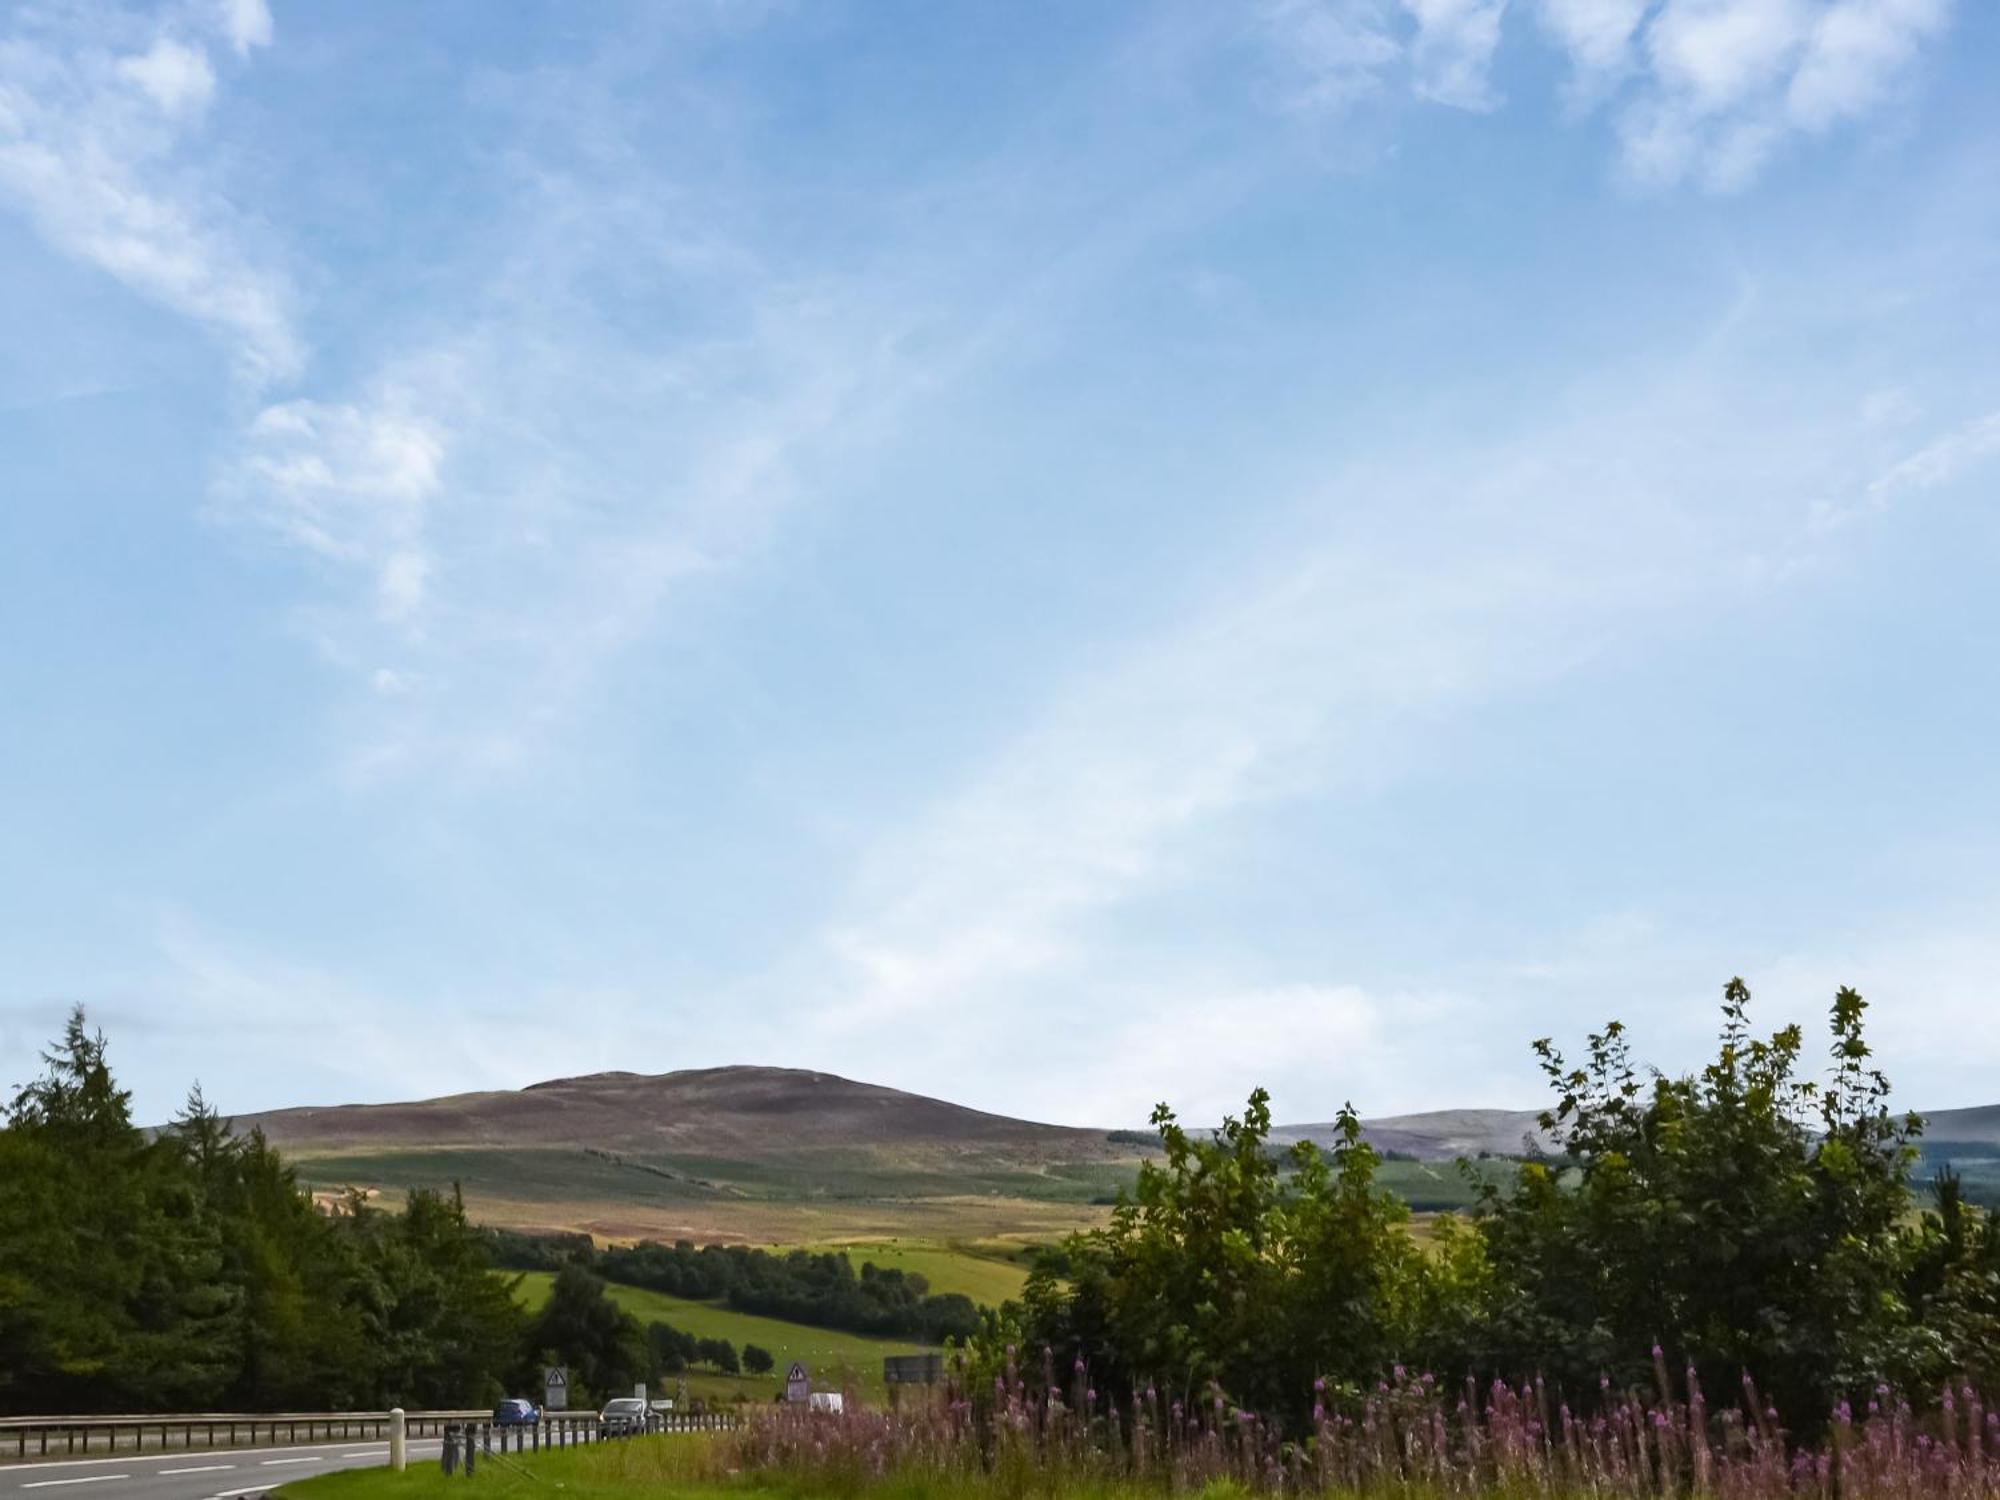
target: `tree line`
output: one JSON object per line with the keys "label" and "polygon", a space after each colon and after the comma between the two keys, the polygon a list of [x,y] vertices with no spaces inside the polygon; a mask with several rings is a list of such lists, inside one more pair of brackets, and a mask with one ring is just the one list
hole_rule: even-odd
{"label": "tree line", "polygon": [[1559,1149],[1496,1180],[1465,1165],[1479,1192],[1475,1210],[1410,1232],[1408,1207],[1376,1182],[1378,1162],[1351,1107],[1341,1112],[1333,1146],[1273,1154],[1266,1094],[1212,1135],[1190,1134],[1163,1105],[1153,1116],[1164,1150],[1103,1230],[1073,1235],[1037,1266],[1021,1299],[988,1313],[971,1345],[975,1394],[1003,1369],[1045,1361],[1063,1390],[1075,1372],[1107,1400],[1149,1390],[1181,1403],[1223,1398],[1304,1432],[1314,1407],[1358,1402],[1391,1372],[1426,1371],[1441,1380],[1541,1380],[1552,1397],[1579,1411],[1655,1381],[1663,1364],[1727,1395],[1754,1380],[1755,1403],[1798,1431],[1816,1430],[1842,1398],[1861,1404],[1884,1382],[1919,1395],[1954,1379],[2000,1390],[2000,1226],[1966,1200],[1948,1169],[1921,1198],[1909,1182],[1922,1121],[1891,1111],[1889,1082],[1870,1061],[1861,995],[1843,988],[1829,1012],[1830,1066],[1822,1079],[1803,1078],[1801,1028],[1753,1034],[1747,986],[1735,979],[1725,988],[1719,1053],[1698,1075],[1675,1077],[1635,1065],[1621,1024],[1590,1036],[1583,1061],[1572,1065],[1547,1039],[1534,1045],[1555,1099],[1540,1121]]}
{"label": "tree line", "polygon": [[766,1349],[692,1336],[661,1322],[645,1327],[608,1300],[603,1282],[578,1264],[562,1269],[544,1306],[531,1316],[494,1266],[492,1237],[468,1222],[461,1196],[414,1189],[400,1212],[380,1211],[353,1193],[325,1212],[259,1131],[238,1136],[194,1088],[179,1116],[152,1136],[132,1123],[129,1092],[116,1085],[103,1036],[90,1030],[79,1008],[44,1057],[44,1075],[17,1091],[0,1126],[0,1414],[216,1410],[349,1410],[486,1406],[509,1392],[539,1395],[546,1363],[572,1367],[572,1401],[580,1405],[689,1368],[767,1374],[775,1361]]}
{"label": "tree line", "polygon": [[491,1229],[487,1235],[497,1264],[520,1270],[557,1270],[576,1265],[606,1280],[696,1300],[720,1300],[736,1310],[824,1328],[937,1343],[969,1338],[978,1325],[978,1306],[962,1294],[933,1294],[922,1274],[865,1262],[857,1269],[846,1252],[791,1251],[780,1255],[752,1247],[649,1242],[601,1248],[581,1234],[534,1235]]}
{"label": "tree line", "polygon": [[0,1143],[0,1411],[272,1410],[450,1406],[491,1395],[520,1356],[521,1317],[505,1284],[494,1276],[457,1196],[414,1191],[400,1214],[383,1213],[352,1197],[336,1215],[321,1213],[262,1134],[236,1136],[195,1090],[175,1121],[151,1139],[130,1120],[130,1095],[113,1080],[102,1036],[90,1032],[79,1009],[45,1059],[46,1072],[12,1099]]}

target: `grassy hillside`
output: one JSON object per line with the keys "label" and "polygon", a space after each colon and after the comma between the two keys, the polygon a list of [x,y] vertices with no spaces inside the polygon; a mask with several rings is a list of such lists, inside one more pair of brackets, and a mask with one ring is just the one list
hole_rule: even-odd
{"label": "grassy hillside", "polygon": [[[849,1385],[871,1393],[880,1391],[882,1360],[885,1355],[920,1352],[924,1346],[910,1342],[816,1328],[737,1311],[716,1303],[696,1301],[613,1283],[606,1287],[611,1300],[645,1324],[659,1320],[698,1337],[726,1339],[740,1348],[745,1343],[758,1344],[773,1353],[779,1366],[771,1375],[732,1377],[696,1371],[687,1376],[690,1393],[712,1399],[733,1399],[739,1392],[752,1400],[768,1400],[783,1383],[785,1368],[794,1360],[805,1362],[817,1387],[836,1389]],[[524,1306],[535,1311],[547,1300],[553,1280],[552,1273],[521,1273],[518,1295]]]}
{"label": "grassy hillside", "polygon": [[817,1251],[845,1251],[857,1268],[870,1261],[881,1268],[922,1274],[933,1293],[959,1293],[983,1305],[995,1305],[1018,1296],[1027,1278],[1030,1247],[1022,1243],[1000,1239],[972,1242],[937,1243],[918,1240],[846,1240],[821,1242],[805,1247]]}
{"label": "grassy hillside", "polygon": [[[1149,1131],[1076,1129],[999,1116],[823,1073],[772,1068],[720,1068],[655,1075],[608,1073],[501,1091],[398,1104],[286,1110],[238,1121],[264,1130],[319,1191],[363,1188],[393,1203],[409,1188],[461,1186],[475,1220],[511,1229],[585,1231],[600,1240],[805,1245],[920,1241],[930,1245],[1044,1241],[1105,1222],[1109,1204],[1155,1147]],[[1423,1213],[1465,1208],[1475,1196],[1452,1157],[1518,1149],[1534,1118],[1520,1111],[1456,1110],[1365,1122],[1372,1140],[1399,1155],[1383,1165],[1382,1181]],[[2000,1107],[1940,1112],[1932,1117],[1931,1141],[1958,1143],[1926,1158],[1958,1162],[1974,1196],[1991,1200],[2000,1174],[1991,1159],[2000,1142]],[[934,1286],[991,1301],[1018,1288],[1010,1273],[988,1269],[985,1281],[964,1287],[933,1277]],[[1273,1143],[1326,1138],[1330,1125],[1291,1125],[1274,1130]],[[1483,1174],[1510,1170],[1497,1162],[1480,1165]]]}
{"label": "grassy hillside", "polygon": [[1113,1140],[1109,1133],[1017,1120],[819,1073],[765,1068],[723,1068],[653,1076],[601,1074],[523,1089],[389,1105],[286,1110],[239,1120],[239,1128],[260,1127],[319,1191],[359,1187],[393,1201],[409,1188],[461,1186],[475,1219],[511,1228],[584,1230],[603,1240],[651,1239],[793,1244],[858,1239],[974,1240],[1007,1234],[1045,1238],[1102,1220],[1104,1204],[1132,1177],[1145,1145]]}

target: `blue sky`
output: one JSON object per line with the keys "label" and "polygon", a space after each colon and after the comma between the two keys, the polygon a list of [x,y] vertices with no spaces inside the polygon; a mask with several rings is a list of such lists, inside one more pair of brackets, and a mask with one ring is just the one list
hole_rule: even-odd
{"label": "blue sky", "polygon": [[1693,1065],[1729,974],[1749,978],[1768,1022],[1817,1015],[1842,981],[1870,994],[1882,1056],[1912,1105],[2000,1100],[2000,695],[2000,89],[2000,10],[1962,0],[1171,0],[1153,5],[654,2],[629,6],[21,0],[0,25],[0,1079],[20,1081],[68,1004],[87,1004],[151,1118],[197,1077],[225,1109],[438,1093],[592,1070],[762,1062],[822,1068],[1047,1119],[1131,1124],[1158,1098],[1209,1118],[1265,1082],[1282,1117],[1540,1101],[1526,1042],[1623,1016],[1651,1059]]}

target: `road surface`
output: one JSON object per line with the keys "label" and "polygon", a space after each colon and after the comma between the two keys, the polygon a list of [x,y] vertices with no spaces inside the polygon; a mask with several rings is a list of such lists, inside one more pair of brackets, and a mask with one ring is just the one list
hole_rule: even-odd
{"label": "road surface", "polygon": [[[358,1441],[259,1449],[229,1449],[205,1453],[184,1451],[92,1459],[0,1464],[0,1500],[248,1500],[286,1482],[319,1472],[387,1465],[388,1441]],[[408,1462],[438,1462],[441,1444],[437,1439],[407,1442]]]}

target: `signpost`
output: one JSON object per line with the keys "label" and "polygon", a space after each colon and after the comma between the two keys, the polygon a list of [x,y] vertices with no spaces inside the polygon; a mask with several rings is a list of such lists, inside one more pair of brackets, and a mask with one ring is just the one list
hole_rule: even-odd
{"label": "signpost", "polygon": [[790,1366],[786,1377],[785,1396],[786,1401],[792,1403],[804,1403],[810,1399],[810,1379],[806,1366],[801,1361],[794,1361]]}
{"label": "signpost", "polygon": [[545,1369],[544,1384],[545,1393],[544,1410],[558,1412],[567,1411],[567,1404],[569,1384],[567,1366],[550,1366]]}
{"label": "signpost", "polygon": [[944,1355],[936,1353],[884,1356],[883,1375],[885,1385],[924,1384],[938,1384],[944,1380]]}

